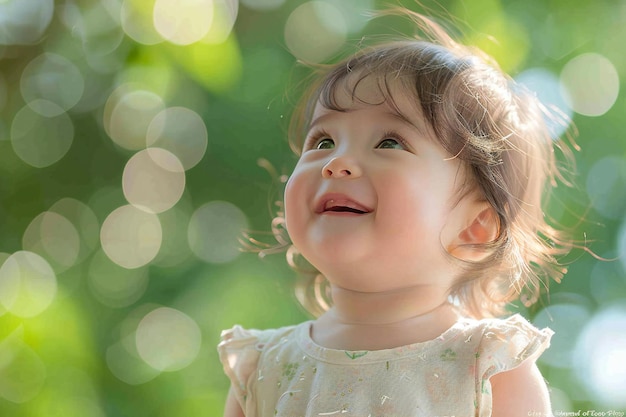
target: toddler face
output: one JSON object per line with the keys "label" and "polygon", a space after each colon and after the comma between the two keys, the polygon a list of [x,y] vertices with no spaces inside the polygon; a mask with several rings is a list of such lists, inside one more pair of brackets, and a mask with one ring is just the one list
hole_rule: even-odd
{"label": "toddler face", "polygon": [[457,204],[459,190],[464,181],[465,174],[460,162],[446,153],[421,115],[418,104],[397,86],[391,90],[400,113],[385,101],[374,79],[366,78],[357,86],[354,99],[347,89],[340,88],[335,92],[338,104],[347,111],[330,110],[318,103],[314,112],[301,156],[288,182],[285,193],[285,210],[287,229],[294,244],[301,254],[334,284],[359,291],[375,292],[401,289],[408,285],[423,284],[425,279],[450,286],[443,268],[449,267],[443,248],[454,238],[466,221],[463,203]]}

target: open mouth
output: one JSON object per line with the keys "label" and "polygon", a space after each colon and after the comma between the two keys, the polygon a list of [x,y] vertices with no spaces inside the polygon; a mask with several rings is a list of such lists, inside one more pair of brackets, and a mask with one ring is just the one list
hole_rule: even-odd
{"label": "open mouth", "polygon": [[364,206],[356,202],[349,199],[343,198],[338,199],[329,199],[324,202],[318,210],[319,213],[344,213],[357,214],[361,215],[370,213],[372,211]]}
{"label": "open mouth", "polygon": [[365,214],[369,212],[355,208],[347,206],[334,206],[324,210],[324,212],[346,212],[358,214]]}

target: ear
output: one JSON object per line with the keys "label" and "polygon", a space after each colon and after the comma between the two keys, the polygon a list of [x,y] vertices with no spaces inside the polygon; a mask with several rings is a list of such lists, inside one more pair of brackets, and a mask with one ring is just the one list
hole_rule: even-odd
{"label": "ear", "polygon": [[499,229],[499,224],[497,216],[494,209],[490,206],[486,206],[483,204],[469,217],[469,221],[466,224],[448,246],[448,252],[455,257],[467,261],[480,261],[490,254],[486,249],[479,247],[493,241],[497,238]]}

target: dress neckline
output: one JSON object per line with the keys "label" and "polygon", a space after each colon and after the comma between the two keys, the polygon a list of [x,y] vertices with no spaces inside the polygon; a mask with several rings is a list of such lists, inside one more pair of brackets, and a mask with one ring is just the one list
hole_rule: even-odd
{"label": "dress neckline", "polygon": [[421,342],[414,343],[399,347],[377,350],[371,350],[351,351],[327,348],[319,345],[311,338],[311,329],[314,321],[308,321],[298,325],[295,334],[297,342],[301,349],[308,355],[318,360],[330,363],[341,364],[359,364],[381,362],[416,356],[424,358],[430,350],[443,347],[463,334],[466,329],[473,324],[477,323],[476,319],[460,318],[449,328],[436,338]]}

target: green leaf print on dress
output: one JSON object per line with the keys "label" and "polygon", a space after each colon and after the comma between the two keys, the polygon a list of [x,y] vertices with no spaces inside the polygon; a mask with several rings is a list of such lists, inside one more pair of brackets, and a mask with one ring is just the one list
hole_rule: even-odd
{"label": "green leaf print on dress", "polygon": [[440,359],[443,361],[454,361],[457,359],[457,355],[456,352],[449,348],[448,348],[440,355]]}
{"label": "green leaf print on dress", "polygon": [[364,356],[369,352],[367,351],[356,352],[344,351],[344,352],[349,358],[353,360]]}

